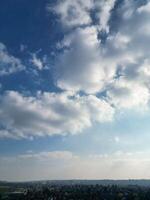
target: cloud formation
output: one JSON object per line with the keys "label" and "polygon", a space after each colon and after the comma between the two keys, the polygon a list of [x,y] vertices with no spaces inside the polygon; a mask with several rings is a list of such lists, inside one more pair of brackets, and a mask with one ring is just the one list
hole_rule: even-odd
{"label": "cloud formation", "polygon": [[[89,24],[85,27],[78,26],[75,30],[71,30],[71,34],[66,35],[60,46],[64,52],[59,55],[56,63],[57,73],[57,86],[66,90],[77,91],[82,91],[88,94],[106,93],[106,98],[110,104],[114,105],[116,109],[129,108],[146,107],[149,103],[149,59],[149,45],[150,40],[149,23],[150,15],[149,2],[141,3],[140,2],[124,0],[121,4],[114,9],[116,2],[114,1],[107,1],[98,3],[97,1],[93,1],[92,8],[96,7],[99,11],[99,21],[95,24]],[[118,23],[114,24],[114,21],[110,20],[115,11],[116,19]],[[105,42],[101,36],[102,29],[106,35]]]}
{"label": "cloud formation", "polygon": [[62,0],[64,1],[59,1],[59,3],[53,7],[53,10],[51,7],[48,9],[55,11],[60,17],[61,22],[62,20],[63,25],[70,27],[78,26],[82,25],[86,25],[91,23],[90,13],[89,12],[93,7],[93,0],[87,0],[86,2],[83,0],[78,0],[74,1],[68,0]]}
{"label": "cloud formation", "polygon": [[67,50],[65,50],[63,54],[61,54],[58,60],[57,67],[57,84],[60,88],[68,90],[79,91],[84,91],[92,94],[104,89],[106,84],[112,79],[115,73],[115,65],[110,67],[106,60],[104,62],[103,57],[102,49],[100,49],[100,42],[97,37],[97,31],[96,27],[92,26],[85,28],[79,28],[70,35],[67,39],[62,42],[62,46],[67,46]]}
{"label": "cloud formation", "polygon": [[[150,94],[150,49],[149,45],[150,41],[150,30],[149,26],[150,14],[150,5],[149,1],[141,3],[136,1],[125,0],[120,3],[114,0],[101,1],[95,0],[87,0],[86,3],[82,0],[70,1],[72,0],[63,0],[57,2],[53,7],[49,7],[49,12],[53,12],[57,15],[62,26],[60,31],[64,31],[64,38],[56,43],[57,48],[55,54],[54,74],[55,84],[62,92],[58,93],[44,92],[39,92],[35,95],[25,96],[21,92],[13,91],[8,91],[1,95],[0,100],[0,137],[24,138],[57,134],[64,135],[68,133],[74,134],[81,132],[86,128],[91,127],[93,123],[111,121],[114,117],[115,111],[129,109],[145,108],[149,106]],[[5,46],[0,44],[0,75],[10,74],[23,69],[24,67],[19,59],[9,55]],[[43,70],[43,63],[34,53],[31,61],[39,70]]]}
{"label": "cloud formation", "polygon": [[36,97],[29,96],[27,97],[17,92],[10,91],[0,97],[0,108],[1,106],[0,115],[0,137],[23,138],[30,138],[38,136],[52,135],[57,134],[64,135],[68,133],[75,134],[82,131],[82,130],[91,126],[93,122],[104,122],[112,120],[114,112],[114,110],[105,100],[101,100],[96,97],[91,95],[83,97],[66,92],[57,94],[53,93],[43,93],[39,92]]}
{"label": "cloud formation", "polygon": [[60,21],[62,22],[62,25],[68,28],[83,26],[87,25],[91,25],[93,22],[92,14],[90,13],[93,13],[95,18],[98,22],[99,27],[99,30],[104,30],[108,32],[109,31],[109,27],[108,24],[111,14],[111,10],[114,8],[116,0],[106,0],[108,1],[103,0],[99,1],[100,0],[86,0],[86,2],[83,0],[78,0],[74,1],[68,0],[61,0],[63,1],[59,1],[53,8],[48,6],[48,10],[53,11],[60,17]]}

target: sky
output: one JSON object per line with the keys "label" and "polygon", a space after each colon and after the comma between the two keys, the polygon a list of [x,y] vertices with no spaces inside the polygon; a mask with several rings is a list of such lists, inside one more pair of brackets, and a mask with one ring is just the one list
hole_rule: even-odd
{"label": "sky", "polygon": [[150,0],[144,0],[41,0],[0,0],[0,180],[15,181],[66,179],[150,179],[150,122],[150,13]]}

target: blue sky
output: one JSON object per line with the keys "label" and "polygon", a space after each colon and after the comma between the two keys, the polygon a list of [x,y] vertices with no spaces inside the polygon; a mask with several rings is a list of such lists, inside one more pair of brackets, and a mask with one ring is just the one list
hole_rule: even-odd
{"label": "blue sky", "polygon": [[150,0],[106,0],[77,0],[73,1],[69,0],[54,1],[50,0],[13,0],[1,0],[0,5],[0,180],[11,180],[15,181],[26,180],[57,179],[100,179],[111,178],[115,179],[142,178],[150,178],[149,168],[150,164],[149,134],[150,126],[149,122],[150,116],[150,63],[149,54],[150,30],[149,26],[150,12]]}

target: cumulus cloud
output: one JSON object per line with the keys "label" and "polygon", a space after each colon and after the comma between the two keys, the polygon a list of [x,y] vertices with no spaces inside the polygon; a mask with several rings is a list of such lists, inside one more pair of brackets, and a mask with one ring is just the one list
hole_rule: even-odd
{"label": "cumulus cloud", "polygon": [[78,26],[82,25],[86,25],[91,23],[91,19],[89,11],[92,9],[93,5],[93,0],[86,0],[86,2],[83,0],[78,0],[74,1],[70,0],[62,0],[61,2],[60,0],[58,4],[52,8],[51,7],[47,8],[54,11],[60,16],[61,21],[63,24],[64,25],[70,27]]}
{"label": "cumulus cloud", "polygon": [[109,27],[108,23],[111,15],[111,11],[114,7],[116,2],[116,0],[101,0],[103,1],[95,0],[86,0],[86,2],[83,0],[77,0],[73,1],[69,0],[61,0],[52,8],[53,7],[48,7],[48,10],[52,11],[52,10],[60,17],[61,23],[69,28],[81,26],[86,25],[90,25],[93,23],[92,14],[93,13],[98,22],[99,30],[103,30],[107,32],[109,31]]}
{"label": "cumulus cloud", "polygon": [[64,44],[68,48],[63,52],[58,59],[57,66],[57,85],[61,88],[68,90],[79,91],[84,91],[88,93],[95,93],[99,91],[104,89],[105,83],[107,84],[112,78],[115,72],[115,66],[113,66],[113,61],[111,68],[108,64],[109,61],[103,60],[103,53],[100,47],[100,42],[97,37],[97,31],[96,27],[92,26],[85,28],[79,28],[70,35],[69,36],[68,40],[64,40]]}
{"label": "cumulus cloud", "polygon": [[0,76],[7,75],[20,71],[24,70],[25,68],[25,67],[21,62],[21,60],[9,54],[5,45],[1,43],[0,44]]}
{"label": "cumulus cloud", "polygon": [[145,5],[144,5],[137,9],[138,12],[141,13],[150,13],[150,2],[149,2]]}
{"label": "cumulus cloud", "polygon": [[97,97],[91,95],[87,96],[80,97],[79,95],[75,95],[67,92],[57,94],[55,93],[38,93],[36,97],[29,96],[27,97],[17,92],[9,91],[0,97],[0,108],[1,106],[0,115],[0,137],[23,138],[30,138],[38,136],[51,135],[58,134],[63,135],[69,133],[74,134],[80,132],[84,129],[90,127],[94,121],[103,122],[112,120],[114,112],[114,110],[106,101],[98,99]]}
{"label": "cumulus cloud", "polygon": [[148,88],[142,84],[140,84],[135,81],[128,81],[123,78],[118,79],[120,80],[115,81],[111,88],[107,91],[107,95],[109,99],[110,102],[118,108],[129,108],[131,109],[137,107],[137,108],[141,108],[141,106],[146,108],[148,104],[150,96]]}
{"label": "cumulus cloud", "polygon": [[[121,17],[121,20],[117,28],[117,32],[112,35],[108,37],[105,48],[105,53],[106,58],[108,57],[114,61],[115,60],[116,62],[118,73],[116,76],[116,80],[114,80],[110,86],[111,89],[108,89],[107,94],[113,104],[120,108],[124,107],[127,108],[139,107],[144,107],[149,104],[149,49],[148,44],[150,39],[149,28],[150,11],[148,13],[149,3],[142,5],[138,5],[132,1],[128,1],[126,0],[122,6],[122,7],[118,12]],[[129,7],[130,9],[130,16],[129,13]],[[131,31],[135,29],[137,31]],[[120,35],[122,39],[120,41]],[[126,13],[127,13],[128,11],[128,17]]]}
{"label": "cumulus cloud", "polygon": [[111,17],[111,12],[115,5],[116,1],[117,0],[100,0],[102,1],[96,0],[95,3],[95,5],[94,5],[96,9],[97,10],[96,15],[99,20],[98,26],[99,30],[102,30],[107,32],[108,34],[109,30],[109,21]]}
{"label": "cumulus cloud", "polygon": [[[60,46],[64,51],[58,57],[56,64],[56,80],[57,86],[63,89],[73,91],[82,91],[86,93],[95,95],[97,93],[106,92],[106,97],[110,104],[113,104],[117,109],[126,108],[146,107],[149,103],[149,50],[150,36],[149,21],[150,17],[149,6],[149,2],[143,2],[143,3],[135,1],[124,0],[122,3],[115,7],[116,1],[93,1],[92,9],[95,9],[95,13],[99,11],[99,23],[95,24],[89,24],[85,27],[77,27],[73,29],[71,34],[66,35]],[[99,37],[99,31],[105,29],[107,36],[104,43],[103,38]],[[109,19],[111,19],[112,12],[115,12],[116,17],[118,17],[117,22],[119,23],[115,23]]]}

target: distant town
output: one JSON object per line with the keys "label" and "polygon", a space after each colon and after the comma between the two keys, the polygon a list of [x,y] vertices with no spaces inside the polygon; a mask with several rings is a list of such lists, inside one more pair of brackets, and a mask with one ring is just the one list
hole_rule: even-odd
{"label": "distant town", "polygon": [[150,200],[150,180],[62,180],[58,181],[57,179],[52,181],[43,181],[21,182],[10,182],[0,181],[0,200]]}

